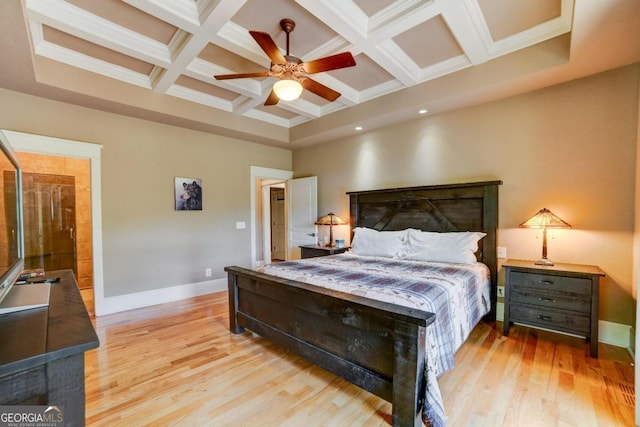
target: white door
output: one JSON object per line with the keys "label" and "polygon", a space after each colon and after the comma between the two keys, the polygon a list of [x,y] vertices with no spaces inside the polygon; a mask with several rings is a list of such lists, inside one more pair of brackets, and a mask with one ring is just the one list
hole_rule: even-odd
{"label": "white door", "polygon": [[300,245],[316,244],[316,227],[315,222],[318,218],[317,213],[317,176],[305,178],[287,180],[287,217],[288,239],[287,243],[288,247],[287,260],[300,259]]}

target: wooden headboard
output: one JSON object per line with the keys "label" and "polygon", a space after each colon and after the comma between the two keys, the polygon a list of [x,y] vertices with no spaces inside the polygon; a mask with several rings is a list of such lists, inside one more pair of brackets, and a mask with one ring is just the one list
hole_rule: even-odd
{"label": "wooden headboard", "polygon": [[503,181],[489,181],[469,183],[411,187],[367,191],[349,192],[350,200],[350,223],[352,227],[365,227],[383,231],[391,231],[412,228],[428,231],[442,232],[465,231],[481,231],[487,234],[480,242],[478,260],[488,266],[491,274],[491,309],[490,320],[495,320],[497,297],[497,240],[498,218],[498,187]]}

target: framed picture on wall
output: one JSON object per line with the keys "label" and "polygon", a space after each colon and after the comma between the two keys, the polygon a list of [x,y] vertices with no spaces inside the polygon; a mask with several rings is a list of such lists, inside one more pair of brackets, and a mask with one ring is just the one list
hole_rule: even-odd
{"label": "framed picture on wall", "polygon": [[175,177],[175,181],[174,185],[175,191],[175,210],[202,210],[202,180],[198,178]]}

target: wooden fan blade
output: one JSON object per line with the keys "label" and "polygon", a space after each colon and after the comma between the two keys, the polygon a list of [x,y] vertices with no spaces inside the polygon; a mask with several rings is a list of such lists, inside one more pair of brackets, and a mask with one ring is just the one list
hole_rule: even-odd
{"label": "wooden fan blade", "polygon": [[240,74],[232,74],[218,75],[214,75],[214,78],[217,80],[236,79],[240,78],[263,77],[269,77],[271,72],[267,71],[263,71],[261,72],[248,73]]}
{"label": "wooden fan blade", "polygon": [[305,78],[301,83],[304,88],[316,94],[317,95],[330,101],[335,101],[341,94],[318,82],[309,78]]}
{"label": "wooden fan blade", "polygon": [[258,44],[271,60],[274,63],[278,64],[283,65],[287,63],[287,61],[280,51],[278,47],[268,33],[256,31],[249,31],[250,34]]}
{"label": "wooden fan blade", "polygon": [[357,65],[350,51],[342,53],[304,63],[302,65],[306,73],[311,74],[354,66]]}
{"label": "wooden fan blade", "polygon": [[279,101],[279,99],[278,97],[272,89],[269,95],[264,104],[266,106],[272,105],[276,105]]}

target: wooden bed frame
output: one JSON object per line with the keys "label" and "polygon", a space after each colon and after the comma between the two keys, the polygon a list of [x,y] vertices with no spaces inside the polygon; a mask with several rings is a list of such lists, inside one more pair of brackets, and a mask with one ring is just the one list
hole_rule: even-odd
{"label": "wooden bed frame", "polygon": [[[225,267],[228,274],[230,330],[238,335],[246,328],[268,339],[358,386],[392,403],[392,421],[394,426],[421,426],[425,381],[425,328],[435,320],[435,314],[326,289],[297,281],[284,279],[236,266]],[[416,228],[425,231],[482,231],[488,234],[481,242],[478,259],[489,267],[491,274],[491,311],[487,318],[494,321],[497,296],[497,262],[496,245],[498,221],[498,187],[502,181],[485,182],[350,192],[350,221],[352,228],[365,227],[381,230],[398,230]]]}

